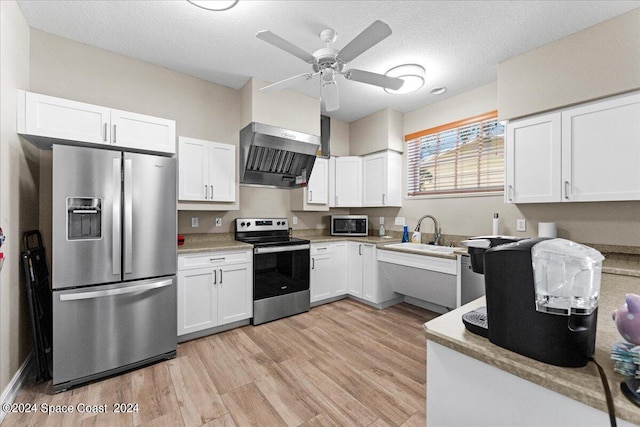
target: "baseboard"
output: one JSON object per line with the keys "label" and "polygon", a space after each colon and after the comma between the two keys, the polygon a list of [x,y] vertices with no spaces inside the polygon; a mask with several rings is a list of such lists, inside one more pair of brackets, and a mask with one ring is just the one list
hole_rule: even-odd
{"label": "baseboard", "polygon": [[32,350],[26,358],[7,386],[3,391],[0,397],[0,401],[2,404],[2,409],[0,413],[0,422],[1,424],[7,414],[4,410],[5,404],[12,404],[26,381],[34,375],[36,370],[34,353]]}
{"label": "baseboard", "polygon": [[427,310],[432,311],[439,314],[444,314],[450,311],[448,308],[437,304],[425,301],[409,296],[404,296],[404,302]]}

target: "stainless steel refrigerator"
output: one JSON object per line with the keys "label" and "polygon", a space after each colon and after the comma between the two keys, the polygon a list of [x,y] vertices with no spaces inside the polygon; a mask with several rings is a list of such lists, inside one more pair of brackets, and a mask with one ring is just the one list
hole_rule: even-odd
{"label": "stainless steel refrigerator", "polygon": [[53,145],[53,228],[52,277],[53,299],[53,387],[56,392],[90,381],[162,359],[175,357],[177,344],[176,283],[177,256],[176,163],[174,158],[143,154],[63,145]]}

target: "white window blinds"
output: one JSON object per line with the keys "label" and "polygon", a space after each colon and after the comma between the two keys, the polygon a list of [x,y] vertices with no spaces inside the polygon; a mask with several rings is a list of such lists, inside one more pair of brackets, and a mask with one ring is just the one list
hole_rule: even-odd
{"label": "white window blinds", "polygon": [[489,113],[412,134],[405,137],[407,144],[407,189],[409,196],[459,193],[502,191],[504,183],[504,126],[497,122],[497,110]]}

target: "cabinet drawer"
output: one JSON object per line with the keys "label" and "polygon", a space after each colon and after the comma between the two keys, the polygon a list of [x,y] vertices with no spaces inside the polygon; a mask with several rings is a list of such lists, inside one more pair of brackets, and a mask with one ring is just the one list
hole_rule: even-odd
{"label": "cabinet drawer", "polygon": [[252,252],[246,250],[229,252],[225,251],[200,253],[191,255],[178,255],[178,270],[184,270],[200,268],[212,266],[226,265],[239,263],[250,262],[252,259]]}
{"label": "cabinet drawer", "polygon": [[333,244],[329,243],[325,243],[327,244],[311,244],[310,249],[310,254],[311,256],[316,255],[329,254],[333,253]]}

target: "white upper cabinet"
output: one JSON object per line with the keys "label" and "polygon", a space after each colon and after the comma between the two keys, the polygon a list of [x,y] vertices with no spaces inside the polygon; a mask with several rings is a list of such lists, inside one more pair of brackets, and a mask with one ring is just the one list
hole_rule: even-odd
{"label": "white upper cabinet", "polygon": [[562,166],[563,200],[572,201],[597,201],[640,200],[640,92],[632,95],[624,96],[572,108],[562,112]]}
{"label": "white upper cabinet", "polygon": [[560,190],[561,170],[561,113],[552,113],[507,123],[506,129],[507,133],[506,146],[506,179],[505,200],[510,203],[559,202],[561,197]]}
{"label": "white upper cabinet", "polygon": [[316,158],[307,186],[290,190],[290,202],[292,211],[329,211],[328,197],[329,171],[329,160],[324,158]]}
{"label": "white upper cabinet", "polygon": [[137,151],[171,154],[175,154],[175,121],[88,104],[39,94],[18,90],[17,132],[43,148],[49,148],[53,141],[77,145],[88,144],[99,144]]}
{"label": "white upper cabinet", "polygon": [[111,109],[111,146],[136,149],[147,151],[170,153],[175,153],[175,121],[119,110]]}
{"label": "white upper cabinet", "polygon": [[203,201],[234,202],[236,198],[235,192],[236,162],[236,147],[232,145],[184,137],[179,137],[179,152],[178,156],[179,176],[179,190],[178,199],[188,201]]}
{"label": "white upper cabinet", "polygon": [[18,96],[18,133],[49,138],[99,144],[110,145],[110,109],[104,107],[27,92],[19,91]]}
{"label": "white upper cabinet", "polygon": [[640,200],[640,92],[605,99],[547,114],[510,122],[507,126],[505,201],[511,203]]}
{"label": "white upper cabinet", "polygon": [[309,181],[308,185],[306,188],[307,198],[307,203],[312,204],[321,204],[326,205],[328,202],[328,159],[322,158],[316,158]]}
{"label": "white upper cabinet", "polygon": [[369,155],[363,156],[363,201],[362,206],[374,206],[378,207],[383,206],[401,206],[402,193],[402,154],[391,151],[386,151]]}
{"label": "white upper cabinet", "polygon": [[362,206],[362,157],[348,156],[346,157],[337,157],[335,160],[334,181],[335,185],[333,206],[338,207],[358,207]]}

